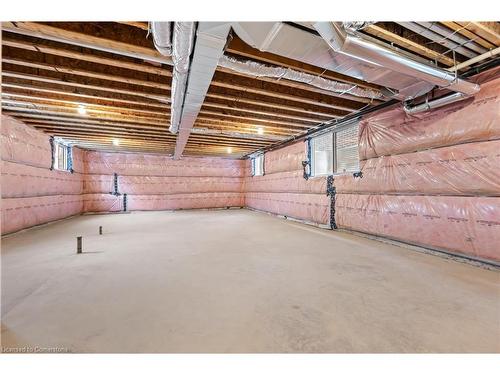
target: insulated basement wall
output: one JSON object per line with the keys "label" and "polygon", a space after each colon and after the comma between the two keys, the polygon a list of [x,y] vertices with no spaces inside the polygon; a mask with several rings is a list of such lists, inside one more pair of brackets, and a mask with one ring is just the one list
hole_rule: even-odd
{"label": "insulated basement wall", "polygon": [[[123,194],[127,194],[127,210],[160,210],[206,208],[240,207],[244,205],[242,189],[244,161],[230,159],[185,157],[179,160],[173,160],[170,156],[156,155],[146,155],[127,153],[111,153],[86,151],[84,167],[85,175],[83,185],[85,211],[121,211],[124,207],[124,199]],[[115,196],[110,194],[114,189],[114,173],[118,174],[118,192],[123,195]]]}
{"label": "insulated basement wall", "polygon": [[50,170],[51,162],[51,149],[48,136],[10,117],[1,115],[1,193],[2,197],[1,208],[1,234],[9,233],[36,225],[78,214],[82,211],[82,177],[81,173],[83,167],[82,150],[73,148],[73,163],[74,173],[54,170]]}
{"label": "insulated basement wall", "polygon": [[473,98],[428,112],[416,115],[406,115],[400,104],[365,118],[360,123],[359,155],[362,160],[361,164],[362,178],[355,178],[351,175],[336,176],[334,183],[336,190],[336,222],[339,227],[391,238],[415,244],[484,259],[500,261],[500,158],[500,78],[483,84],[481,91]]}
{"label": "insulated basement wall", "polygon": [[251,176],[251,160],[246,161],[244,185],[245,199],[245,206],[255,209],[319,224],[329,224],[329,199],[326,195],[326,177],[321,177],[304,180],[303,175],[302,161],[306,159],[306,146],[304,142],[298,142],[281,149],[265,153],[264,162],[264,176]]}

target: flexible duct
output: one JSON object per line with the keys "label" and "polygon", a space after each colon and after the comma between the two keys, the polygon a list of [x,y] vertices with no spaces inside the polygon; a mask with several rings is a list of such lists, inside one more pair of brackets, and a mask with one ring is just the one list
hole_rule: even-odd
{"label": "flexible duct", "polygon": [[347,29],[357,30],[361,30],[371,25],[377,23],[373,21],[349,21],[347,22],[343,22],[343,27]]}
{"label": "flexible duct", "polygon": [[468,95],[473,95],[480,90],[480,86],[462,79],[456,77],[456,75],[445,70],[427,65],[414,60],[380,44],[376,44],[363,38],[360,34],[354,34],[346,31],[342,24],[331,22],[316,22],[314,27],[332,49],[336,52],[369,62],[383,66],[399,73],[406,74],[441,87],[445,87],[453,91],[459,92]]}
{"label": "flexible duct", "polygon": [[150,22],[150,27],[151,33],[153,37],[153,42],[155,47],[162,55],[169,56],[172,54],[172,22]]}
{"label": "flexible duct", "polygon": [[242,61],[223,55],[219,61],[219,66],[251,76],[258,77],[284,78],[293,81],[305,83],[328,91],[343,94],[348,93],[352,95],[374,99],[379,99],[383,97],[381,93],[375,90],[367,89],[358,86],[331,80],[310,74],[296,71],[288,68],[274,67],[251,61]]}
{"label": "flexible duct", "polygon": [[186,89],[186,84],[188,76],[190,64],[190,60],[193,49],[196,26],[196,22],[175,22],[173,27],[172,50],[173,69],[171,91],[171,124],[169,129],[171,133],[176,134],[178,131]]}
{"label": "flexible duct", "polygon": [[413,106],[408,105],[410,104],[405,103],[403,107],[405,112],[408,114],[415,114],[429,110],[441,107],[455,102],[463,100],[469,97],[469,96],[459,92],[458,92],[430,101],[425,101],[424,103]]}

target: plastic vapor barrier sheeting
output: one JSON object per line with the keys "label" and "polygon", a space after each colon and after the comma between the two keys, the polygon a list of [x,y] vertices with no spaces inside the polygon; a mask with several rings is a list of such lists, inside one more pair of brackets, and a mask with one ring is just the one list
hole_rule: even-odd
{"label": "plastic vapor barrier sheeting", "polygon": [[[167,193],[171,194],[186,193],[221,192],[241,192],[242,182],[242,178],[238,177],[189,177],[157,176],[135,176],[119,175],[119,190],[128,194],[162,194]],[[108,193],[113,191],[113,187],[114,179],[113,175],[86,175],[84,178],[84,191],[87,193]]]}
{"label": "plastic vapor barrier sheeting", "polygon": [[48,196],[18,198],[2,199],[2,234],[16,231],[33,226],[64,218],[81,213],[82,209],[82,197],[78,195],[54,195]]}
{"label": "plastic vapor barrier sheeting", "polygon": [[110,174],[117,173],[118,175],[131,176],[162,176],[187,177],[192,176],[219,177],[243,177],[243,172],[244,160],[239,160],[209,157],[205,158],[187,157],[178,160],[174,160],[170,157],[161,155],[149,155],[126,153],[111,153],[88,151],[85,154],[85,172],[89,174]]}
{"label": "plastic vapor barrier sheeting", "polygon": [[500,197],[461,197],[439,196],[401,196],[379,195],[337,194],[336,199],[336,222],[340,227],[391,238],[419,245],[461,253],[479,258],[500,260]]}
{"label": "plastic vapor barrier sheeting", "polygon": [[265,174],[270,174],[278,172],[302,170],[302,161],[306,159],[306,146],[304,142],[300,141],[291,145],[265,154],[264,163],[265,163],[264,168]]}
{"label": "plastic vapor barrier sheeting", "polygon": [[500,140],[464,144],[405,154],[401,154],[369,159],[365,161],[362,167],[363,178],[355,178],[351,175],[336,176],[335,185],[338,193],[413,194],[440,195],[469,195],[500,196]]}
{"label": "plastic vapor barrier sheeting", "polygon": [[304,142],[298,142],[283,148],[266,153],[264,158],[265,166],[263,176],[251,176],[250,161],[247,161],[245,182],[243,189],[245,193],[245,206],[255,209],[319,224],[328,224],[330,216],[329,205],[330,200],[326,195],[326,178],[322,177],[305,180],[303,174],[302,161],[306,159],[306,150]]}
{"label": "plastic vapor barrier sheeting", "polygon": [[129,196],[128,205],[131,210],[166,210],[214,208],[235,207],[242,207],[244,202],[243,194],[239,192],[235,193],[227,192],[212,192],[208,193],[186,194],[141,195],[133,195]]}
{"label": "plastic vapor barrier sheeting", "polygon": [[463,143],[500,139],[500,100],[498,96],[500,85],[500,79],[482,85],[481,91],[474,97],[431,111],[413,115],[407,115],[404,111],[401,104],[376,113],[360,121],[359,155],[361,160],[387,155],[406,153],[432,148],[447,146]]}
{"label": "plastic vapor barrier sheeting", "polygon": [[69,194],[67,195],[78,195],[82,193],[82,176],[77,173],[71,173],[64,171],[51,170],[45,168],[11,162],[1,161],[2,188],[2,198],[12,198],[36,196]]}
{"label": "plastic vapor barrier sheeting", "polygon": [[255,209],[264,211],[279,215],[287,216],[298,219],[320,224],[328,224],[330,215],[329,206],[329,199],[325,194],[321,195],[317,194],[283,193],[254,193],[250,192],[245,194],[245,201],[247,206]]}
{"label": "plastic vapor barrier sheeting", "polygon": [[51,164],[51,149],[48,136],[25,124],[8,116],[2,115],[1,120],[1,157],[3,161],[13,161],[27,165],[38,166],[46,168],[50,168]]}
{"label": "plastic vapor barrier sheeting", "polygon": [[305,193],[326,195],[326,178],[315,178],[307,180],[303,179],[303,170],[299,171],[281,172],[262,176],[246,178],[244,187],[245,193],[254,192],[282,192]]}

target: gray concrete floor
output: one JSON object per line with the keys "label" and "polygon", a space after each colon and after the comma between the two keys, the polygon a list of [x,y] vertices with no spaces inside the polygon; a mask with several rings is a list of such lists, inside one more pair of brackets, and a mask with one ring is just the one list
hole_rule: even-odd
{"label": "gray concrete floor", "polygon": [[[500,352],[500,273],[344,233],[336,233],[278,219],[265,214],[243,210],[221,211],[145,212],[121,215],[102,215],[82,216],[27,231],[2,239],[2,344],[4,348],[21,347],[64,348],[76,352]],[[75,255],[76,235],[84,235],[84,254]],[[104,236],[98,236],[98,225],[104,226]]]}

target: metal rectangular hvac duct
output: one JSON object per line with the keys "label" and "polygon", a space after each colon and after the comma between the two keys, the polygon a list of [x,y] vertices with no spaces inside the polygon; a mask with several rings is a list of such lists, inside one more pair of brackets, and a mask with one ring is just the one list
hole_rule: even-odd
{"label": "metal rectangular hvac duct", "polygon": [[180,158],[187,142],[192,128],[200,110],[211,82],[221,56],[223,55],[231,25],[230,23],[214,22],[200,22],[197,29],[193,54],[189,70],[189,74],[185,91],[184,101],[178,129],[174,159]]}
{"label": "metal rectangular hvac duct", "polygon": [[[318,32],[313,29],[281,22],[241,22],[233,24],[233,29],[240,38],[248,44],[260,50],[269,52],[307,63],[369,82],[378,84],[396,92],[394,98],[405,100],[416,98],[430,91],[435,85],[446,86],[456,86],[452,90],[459,88],[470,94],[478,91],[478,86],[463,80],[454,81],[454,75],[425,63],[423,59],[413,58],[405,52],[386,45],[364,35],[354,32],[347,33],[340,25],[342,34],[346,39],[333,49],[325,40],[331,40],[339,34],[333,23],[325,22],[313,24]],[[394,63],[396,59],[401,63],[397,67]],[[349,47],[345,52],[344,47]],[[423,69],[427,74],[422,74]]]}

